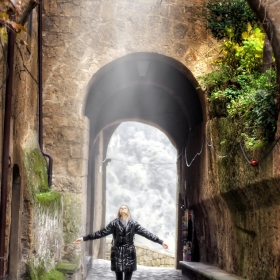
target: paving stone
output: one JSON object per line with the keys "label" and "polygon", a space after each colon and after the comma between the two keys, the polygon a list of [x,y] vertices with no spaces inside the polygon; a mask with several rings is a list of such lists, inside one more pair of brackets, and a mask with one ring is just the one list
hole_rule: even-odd
{"label": "paving stone", "polygon": [[[182,275],[181,270],[177,270],[172,268],[158,267],[150,267],[139,265],[137,265],[137,271],[133,272],[132,280],[136,279],[141,280],[192,280],[186,276]],[[96,279],[100,280],[115,279],[115,273],[110,270],[110,261],[101,259],[93,260],[92,270],[90,270],[86,280],[96,280]]]}

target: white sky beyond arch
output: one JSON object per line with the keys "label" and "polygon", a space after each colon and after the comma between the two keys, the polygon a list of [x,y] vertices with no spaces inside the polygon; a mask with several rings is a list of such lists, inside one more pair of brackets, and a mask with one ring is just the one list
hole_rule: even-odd
{"label": "white sky beyond arch", "polygon": [[[176,186],[177,172],[176,167],[177,151],[163,132],[151,126],[135,122],[124,122],[115,131],[110,141],[107,152],[107,157],[112,159],[107,167],[106,214],[106,224],[115,218],[120,204],[127,204],[131,210],[132,218],[137,221],[144,227],[161,238],[168,244],[170,248],[167,252],[174,254],[175,248],[176,202]],[[159,250],[163,250],[159,244],[156,244],[144,238],[137,236],[135,241],[149,247]]]}

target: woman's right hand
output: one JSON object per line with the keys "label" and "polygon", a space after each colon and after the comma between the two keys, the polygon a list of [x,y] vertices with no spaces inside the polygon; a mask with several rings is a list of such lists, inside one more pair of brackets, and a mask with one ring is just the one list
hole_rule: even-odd
{"label": "woman's right hand", "polygon": [[81,237],[77,239],[73,242],[76,244],[81,244],[79,243],[83,242],[83,238]]}

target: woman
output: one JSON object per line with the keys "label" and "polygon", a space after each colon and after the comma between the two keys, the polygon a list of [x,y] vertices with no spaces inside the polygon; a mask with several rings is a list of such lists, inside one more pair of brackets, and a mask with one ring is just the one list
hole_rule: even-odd
{"label": "woman", "polygon": [[161,244],[164,249],[168,249],[168,245],[166,244],[156,236],[151,233],[144,228],[140,226],[137,222],[132,220],[129,209],[126,205],[122,205],[119,209],[118,214],[116,219],[112,221],[103,229],[94,233],[78,238],[74,243],[78,244],[84,241],[98,239],[106,236],[113,233],[113,245],[111,249],[111,270],[116,272],[116,280],[123,280],[123,272],[125,275],[125,280],[130,280],[132,276],[133,271],[137,269],[136,253],[134,245],[134,235],[138,234],[154,242]]}

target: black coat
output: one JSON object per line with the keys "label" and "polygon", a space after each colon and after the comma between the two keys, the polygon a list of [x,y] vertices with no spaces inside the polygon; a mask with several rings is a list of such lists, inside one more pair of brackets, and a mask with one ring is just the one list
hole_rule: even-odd
{"label": "black coat", "polygon": [[84,241],[97,239],[113,234],[113,245],[111,249],[111,270],[118,272],[128,272],[135,271],[137,268],[136,251],[134,245],[134,235],[138,234],[156,243],[163,244],[163,241],[159,239],[159,238],[142,227],[135,221],[131,220],[128,221],[126,228],[123,225],[119,218],[117,218],[109,223],[105,228],[101,230],[83,237]]}

